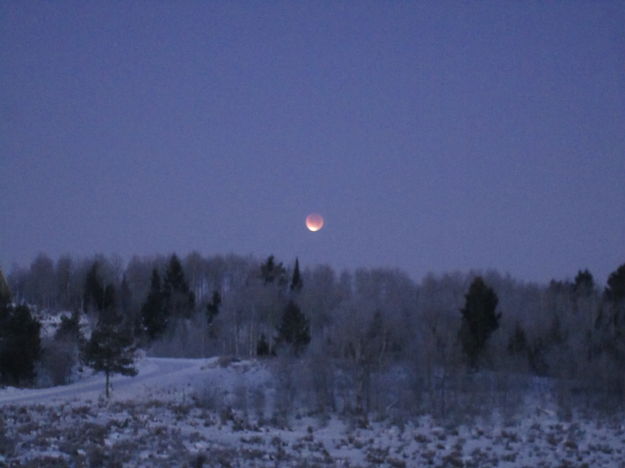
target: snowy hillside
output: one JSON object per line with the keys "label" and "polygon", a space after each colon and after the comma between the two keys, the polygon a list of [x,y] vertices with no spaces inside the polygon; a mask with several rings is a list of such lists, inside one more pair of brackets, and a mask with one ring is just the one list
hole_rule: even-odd
{"label": "snowy hillside", "polygon": [[335,417],[317,417],[297,413],[286,421],[276,417],[270,406],[274,383],[265,364],[253,361],[230,361],[226,359],[180,359],[146,358],[140,362],[138,377],[114,377],[113,398],[108,402],[102,399],[103,377],[94,376],[68,386],[37,390],[3,389],[0,395],[2,410],[1,461],[12,466],[112,466],[319,466],[511,466],[625,466],[625,431],[622,424],[581,421],[560,422],[551,411],[529,410],[524,418],[505,423],[496,417],[474,421],[467,425],[442,424],[426,416],[407,424],[391,424],[386,421],[370,421],[365,424]]}

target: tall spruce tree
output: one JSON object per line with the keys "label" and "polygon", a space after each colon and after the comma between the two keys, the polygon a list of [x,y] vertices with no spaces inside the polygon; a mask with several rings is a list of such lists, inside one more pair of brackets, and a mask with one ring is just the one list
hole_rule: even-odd
{"label": "tall spruce tree", "polygon": [[82,334],[80,328],[80,319],[78,313],[73,313],[69,316],[62,316],[61,321],[55,333],[54,338],[56,340],[62,341],[66,340],[71,341],[78,343],[82,338]]}
{"label": "tall spruce tree", "polygon": [[126,274],[124,274],[120,286],[120,293],[119,304],[120,310],[124,316],[124,319],[130,319],[132,302],[132,291],[128,283]]}
{"label": "tall spruce tree", "polygon": [[9,287],[7,282],[1,270],[0,271],[0,311],[6,305],[10,304],[11,299],[11,295]]}
{"label": "tall spruce tree", "polygon": [[153,269],[151,279],[150,288],[146,300],[141,309],[141,314],[144,330],[150,340],[152,340],[162,335],[167,327],[168,323],[168,319],[165,305],[160,276],[157,269]]}
{"label": "tall spruce tree", "polygon": [[588,296],[592,294],[595,290],[595,285],[593,276],[588,269],[578,271],[573,284],[573,290],[576,295],[581,296]]}
{"label": "tall spruce tree", "polygon": [[269,355],[270,353],[270,347],[265,335],[266,334],[261,334],[260,338],[257,343],[256,349],[256,353],[257,357],[264,357]]}
{"label": "tall spruce tree", "polygon": [[104,306],[104,288],[98,271],[99,267],[98,262],[94,262],[87,274],[84,287],[83,306],[85,312],[101,311]]}
{"label": "tall spruce tree", "polygon": [[299,355],[310,342],[310,327],[308,319],[301,311],[298,305],[293,301],[289,301],[284,309],[280,324],[277,331],[278,335],[276,341],[277,347],[290,347],[295,355]]}
{"label": "tall spruce tree", "polygon": [[625,362],[625,263],[610,274],[608,278],[604,293],[604,303],[597,319],[596,324],[599,333],[600,341],[597,346],[600,352],[605,352],[621,367]]}
{"label": "tall spruce tree", "polygon": [[498,298],[494,291],[486,285],[482,278],[478,276],[473,280],[468,292],[465,296],[465,307],[461,309],[462,321],[460,332],[460,338],[464,351],[468,358],[469,364],[472,368],[476,368],[478,363],[478,359],[484,348],[488,339],[491,335],[499,326],[499,322],[501,315],[496,313]]}
{"label": "tall spruce tree", "polygon": [[294,269],[290,286],[291,291],[295,292],[299,292],[303,287],[303,280],[302,280],[300,271],[299,262],[298,258],[296,258]]}
{"label": "tall spruce tree", "polygon": [[207,318],[207,322],[210,326],[219,313],[222,300],[219,292],[216,289],[213,293],[211,300],[206,307]]}
{"label": "tall spruce tree", "polygon": [[281,262],[276,263],[273,255],[270,255],[267,259],[265,263],[261,264],[261,277],[265,284],[270,284],[274,283],[280,286],[286,286],[287,283],[286,270]]}
{"label": "tall spruce tree", "polygon": [[135,354],[135,348],[132,335],[124,325],[123,320],[115,302],[115,294],[113,286],[109,285],[106,289],[106,307],[101,311],[96,328],[92,333],[90,339],[85,348],[84,357],[84,362],[98,372],[105,372],[105,394],[108,399],[110,395],[110,375],[119,374],[133,376],[137,374],[134,364]]}
{"label": "tall spruce tree", "polygon": [[195,298],[194,293],[190,290],[185,278],[184,272],[181,263],[175,254],[171,256],[165,275],[163,286],[163,296],[168,315],[173,318],[190,318],[195,306]]}
{"label": "tall spruce tree", "polygon": [[614,304],[625,303],[625,264],[623,264],[610,274],[608,278],[604,294],[607,299]]}
{"label": "tall spruce tree", "polygon": [[41,325],[37,319],[32,316],[29,308],[25,305],[13,306],[8,288],[0,273],[0,289],[0,381],[13,385],[21,385],[30,383],[34,379],[36,361],[40,357],[41,349],[40,333]]}

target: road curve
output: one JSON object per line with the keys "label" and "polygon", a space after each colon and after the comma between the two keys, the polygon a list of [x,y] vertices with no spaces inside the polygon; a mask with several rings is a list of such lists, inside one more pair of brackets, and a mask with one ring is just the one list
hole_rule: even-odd
{"label": "road curve", "polygon": [[[116,375],[111,378],[114,399],[132,398],[134,396],[163,387],[175,385],[184,382],[185,378],[197,374],[212,360],[202,359],[151,358],[144,358],[138,367],[139,373],[133,377]],[[55,404],[63,401],[95,399],[103,395],[105,377],[101,373],[72,384],[41,389],[10,389],[0,390],[0,405],[13,404]]]}

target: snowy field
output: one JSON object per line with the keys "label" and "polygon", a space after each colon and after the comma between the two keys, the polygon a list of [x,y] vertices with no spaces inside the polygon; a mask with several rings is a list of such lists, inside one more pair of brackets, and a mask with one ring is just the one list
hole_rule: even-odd
{"label": "snowy field", "polygon": [[[502,423],[495,417],[465,425],[440,424],[425,416],[411,423],[398,426],[382,421],[372,421],[365,427],[344,420],[298,415],[287,422],[279,422],[263,409],[267,403],[262,395],[271,395],[271,376],[261,363],[213,359],[178,359],[144,358],[140,363],[138,377],[114,377],[113,396],[109,402],[102,400],[103,377],[92,376],[68,386],[36,390],[1,389],[0,394],[1,417],[0,422],[0,466],[202,466],[271,467],[282,466],[495,467],[625,467],[625,421],[561,421],[549,410],[533,410],[514,422]],[[243,409],[232,410],[227,401],[237,398],[250,400]],[[260,390],[244,397],[239,393],[242,388]]]}

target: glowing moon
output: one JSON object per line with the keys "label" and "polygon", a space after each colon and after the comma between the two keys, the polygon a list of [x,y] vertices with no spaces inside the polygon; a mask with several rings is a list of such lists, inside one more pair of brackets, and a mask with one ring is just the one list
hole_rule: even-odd
{"label": "glowing moon", "polygon": [[310,231],[314,232],[318,231],[323,228],[324,224],[324,220],[322,216],[316,213],[311,213],[306,218],[306,226]]}

